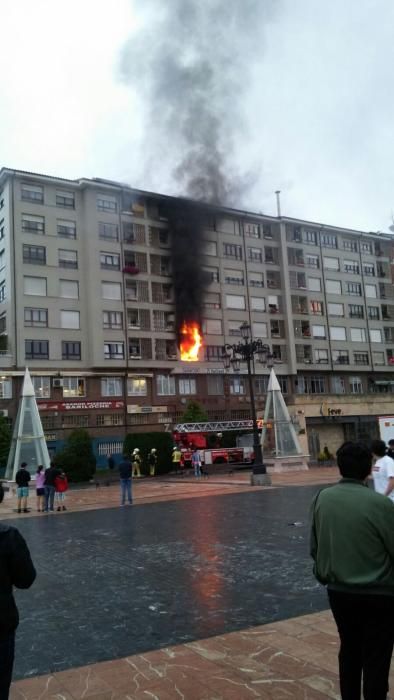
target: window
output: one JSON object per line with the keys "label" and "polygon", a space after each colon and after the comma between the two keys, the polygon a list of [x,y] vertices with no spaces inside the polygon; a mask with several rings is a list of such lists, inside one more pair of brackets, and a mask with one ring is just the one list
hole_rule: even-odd
{"label": "window", "polygon": [[64,428],[87,427],[89,426],[89,414],[82,414],[74,415],[70,414],[66,414],[62,416],[62,425]]}
{"label": "window", "polygon": [[120,255],[111,253],[101,252],[100,255],[100,265],[101,269],[111,269],[120,270]]}
{"label": "window", "polygon": [[28,214],[22,214],[22,232],[27,233],[32,233],[42,235],[45,233],[45,220],[43,216],[39,216]]}
{"label": "window", "polygon": [[43,186],[39,185],[35,185],[27,183],[21,183],[21,200],[37,203],[44,203],[44,191]]}
{"label": "window", "polygon": [[250,247],[248,249],[248,254],[249,260],[253,262],[257,262],[261,263],[262,261],[262,251],[260,248]]}
{"label": "window", "polygon": [[73,191],[68,191],[56,190],[56,206],[72,209],[76,208],[75,207],[75,195]]}
{"label": "window", "polygon": [[118,241],[119,237],[119,230],[118,225],[109,223],[99,222],[99,238],[105,240]]}
{"label": "window", "polygon": [[31,377],[35,394],[37,399],[50,398],[51,394],[51,378],[47,376],[33,376]]}
{"label": "window", "polygon": [[62,279],[58,281],[60,282],[59,296],[63,298],[78,299],[79,297],[79,282],[71,280],[62,280]]}
{"label": "window", "polygon": [[325,339],[326,337],[326,330],[324,325],[312,325],[312,334],[313,338],[321,338]]}
{"label": "window", "polygon": [[339,271],[340,267],[339,264],[339,260],[338,258],[328,257],[323,257],[323,264],[325,269],[336,270],[334,271]]}
{"label": "window", "polygon": [[253,337],[256,339],[261,339],[266,338],[268,337],[267,330],[267,325],[266,323],[254,322],[252,325],[252,329]]}
{"label": "window", "polygon": [[103,281],[101,284],[101,289],[102,299],[121,300],[121,283],[105,282]]}
{"label": "window", "polygon": [[104,343],[104,359],[113,359],[117,360],[120,359],[124,359],[124,342],[117,342],[119,343],[113,342],[115,343]]}
{"label": "window", "polygon": [[[310,312],[311,314],[320,315],[324,315],[323,303],[319,301],[314,300],[310,300],[309,304],[310,308]],[[304,313],[307,313],[306,309]]]}
{"label": "window", "polygon": [[308,279],[308,290],[311,291],[321,291],[321,282],[320,278],[316,278],[310,277]]}
{"label": "window", "polygon": [[336,280],[326,280],[326,292],[329,294],[338,294],[340,295],[342,293],[341,282]]}
{"label": "window", "polygon": [[6,312],[3,312],[0,316],[0,333],[5,333],[7,328],[7,325]]}
{"label": "window", "polygon": [[307,253],[306,256],[306,263],[307,267],[318,269],[319,267],[319,259],[318,255]]}
{"label": "window", "polygon": [[350,329],[350,333],[351,341],[354,342],[366,342],[366,332],[365,328],[352,328]]}
{"label": "window", "polygon": [[132,377],[127,379],[127,392],[128,396],[147,396],[147,379],[144,377]]}
{"label": "window", "polygon": [[221,361],[222,357],[223,348],[222,346],[212,345],[206,345],[205,348],[205,359],[208,361],[217,361],[215,362]]}
{"label": "window", "polygon": [[203,241],[203,253],[204,255],[217,257],[217,246],[216,242],[212,241]]}
{"label": "window", "polygon": [[381,330],[376,330],[370,329],[370,337],[371,343],[382,343],[382,334]]}
{"label": "window", "polygon": [[354,360],[355,364],[360,364],[365,365],[369,364],[369,354],[366,352],[354,352]]}
{"label": "window", "polygon": [[372,306],[368,306],[367,309],[368,318],[371,320],[379,320],[380,316],[379,307]]}
{"label": "window", "polygon": [[207,377],[207,391],[208,395],[223,396],[224,392],[224,384],[223,375],[217,374],[208,374]]}
{"label": "window", "polygon": [[254,273],[249,273],[249,286],[261,288],[264,287],[264,280],[263,275],[262,273],[258,273],[252,272]]}
{"label": "window", "polygon": [[346,340],[346,331],[345,327],[341,327],[331,326],[330,329],[330,336],[331,340],[336,341]]}
{"label": "window", "polygon": [[141,357],[141,343],[140,339],[136,338],[130,338],[129,341],[129,358],[140,359]]}
{"label": "window", "polygon": [[372,254],[372,243],[368,242],[363,242],[362,240],[361,245],[361,252],[369,254]]}
{"label": "window", "polygon": [[331,392],[335,394],[344,394],[345,392],[345,382],[344,377],[334,375],[330,379],[331,388]]}
{"label": "window", "polygon": [[221,335],[222,333],[222,320],[206,319],[203,322],[203,332],[208,335]]}
{"label": "window", "polygon": [[71,269],[78,269],[78,256],[77,251],[68,250],[62,249],[58,249],[58,263],[59,267]]}
{"label": "window", "polygon": [[249,223],[246,222],[243,224],[244,228],[245,235],[253,238],[260,239],[261,237],[261,233],[260,226],[259,224]]}
{"label": "window", "polygon": [[376,285],[366,284],[365,287],[365,296],[371,298],[377,298],[377,292]]}
{"label": "window", "polygon": [[140,314],[139,309],[128,309],[127,312],[127,322],[128,328],[140,329]]}
{"label": "window", "polygon": [[361,305],[349,304],[349,314],[350,318],[356,318],[363,319],[364,317],[364,307]]}
{"label": "window", "polygon": [[103,328],[106,329],[110,329],[110,328],[119,330],[123,328],[123,316],[122,312],[112,311],[103,311]]}
{"label": "window", "polygon": [[377,365],[385,365],[385,356],[384,352],[373,352],[372,355],[372,359],[374,364]]}
{"label": "window", "polygon": [[350,252],[357,252],[357,242],[349,239],[344,239],[343,242],[343,249]]}
{"label": "window", "polygon": [[29,308],[25,307],[24,312],[24,323],[25,327],[48,327],[48,310],[39,308]]}
{"label": "window", "polygon": [[325,393],[325,380],[323,376],[316,376],[304,377],[299,375],[295,381],[296,391],[297,394],[307,393],[314,394],[320,394]]}
{"label": "window", "polygon": [[336,249],[338,247],[337,242],[337,236],[333,234],[325,233],[321,232],[320,236],[321,244],[324,247],[330,248],[334,248]]}
{"label": "window", "polygon": [[49,341],[25,340],[25,359],[49,359]]}
{"label": "window", "polygon": [[265,298],[255,297],[251,297],[251,309],[255,311],[260,311],[265,312],[266,308]]}
{"label": "window", "polygon": [[242,260],[242,246],[238,245],[223,243],[223,252],[224,256],[229,257],[236,259]]}
{"label": "window", "polygon": [[365,275],[368,276],[375,276],[375,268],[373,263],[363,263],[363,270]]}
{"label": "window", "polygon": [[231,395],[244,395],[246,392],[246,384],[245,377],[242,376],[230,375],[228,379],[229,379],[229,390]]}
{"label": "window", "polygon": [[39,246],[23,244],[23,262],[27,264],[31,264],[46,265],[46,248],[43,246]]}
{"label": "window", "polygon": [[351,260],[345,260],[343,264],[344,273],[345,272],[351,274],[359,274],[359,265],[357,261]]}
{"label": "window", "polygon": [[319,349],[314,349],[315,362],[319,364],[328,364],[328,350],[323,348]]}
{"label": "window", "polygon": [[316,231],[309,230],[305,230],[304,233],[304,239],[305,243],[312,245],[317,245],[317,235]]}
{"label": "window", "polygon": [[80,311],[69,311],[61,310],[60,313],[60,324],[61,328],[74,329],[80,329]]}
{"label": "window", "polygon": [[204,275],[207,281],[207,283],[219,282],[219,268],[213,267],[207,267],[205,266],[201,269],[203,269]]}
{"label": "window", "polygon": [[227,324],[228,334],[228,335],[233,336],[241,336],[241,332],[240,328],[241,322],[238,320],[229,320]]}
{"label": "window", "polygon": [[258,394],[265,394],[267,393],[268,385],[268,379],[270,379],[266,376],[261,376],[259,377],[255,377],[254,382],[255,393]]}
{"label": "window", "polygon": [[244,284],[244,275],[242,271],[235,270],[231,269],[224,269],[224,279],[226,284],[236,285],[243,286]]}
{"label": "window", "polygon": [[170,375],[157,375],[156,378],[157,396],[172,396],[176,394],[175,377]]}
{"label": "window", "polygon": [[86,395],[85,386],[85,379],[80,377],[63,377],[63,398],[67,398],[82,397]]}
{"label": "window", "polygon": [[101,377],[101,395],[104,397],[115,397],[123,395],[123,381],[121,377]]}
{"label": "window", "polygon": [[42,277],[32,277],[24,276],[24,294],[28,295],[47,296],[47,282],[46,278]]}
{"label": "window", "polygon": [[343,350],[337,350],[337,349],[332,351],[332,359],[334,364],[338,364],[347,365],[349,364],[349,353],[347,350],[341,349]]}
{"label": "window", "polygon": [[58,220],[57,223],[57,236],[70,239],[76,239],[76,221]]}
{"label": "window", "polygon": [[62,360],[81,360],[81,343],[74,341],[62,341]]}
{"label": "window", "polygon": [[123,414],[118,414],[115,413],[111,414],[98,414],[96,417],[96,426],[106,426],[123,425],[124,421],[124,417]]}
{"label": "window", "polygon": [[197,392],[196,377],[190,377],[184,376],[186,377],[179,378],[178,385],[180,395],[195,395]]}
{"label": "window", "polygon": [[99,194],[97,197],[97,210],[103,212],[116,213],[117,211],[117,198],[103,194]]}
{"label": "window", "polygon": [[278,381],[282,392],[284,394],[288,394],[288,378],[284,376],[277,376]]}
{"label": "window", "polygon": [[349,385],[350,393],[353,394],[362,394],[363,392],[363,386],[361,378],[357,376],[350,376],[349,379]]}
{"label": "window", "polygon": [[328,315],[332,316],[343,317],[344,315],[344,305],[339,303],[334,303],[328,302],[327,307]]}
{"label": "window", "polygon": [[12,397],[12,379],[10,378],[3,378],[5,379],[0,379],[0,399],[11,399]]}
{"label": "window", "polygon": [[232,295],[226,294],[226,307],[230,309],[234,309],[245,310],[246,306],[245,301],[245,297],[240,295]]}

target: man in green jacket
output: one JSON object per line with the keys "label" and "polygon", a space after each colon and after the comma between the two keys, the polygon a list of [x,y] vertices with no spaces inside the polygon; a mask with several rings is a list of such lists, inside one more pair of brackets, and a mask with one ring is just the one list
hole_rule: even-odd
{"label": "man in green jacket", "polygon": [[394,504],[390,499],[369,489],[366,482],[371,471],[372,455],[369,449],[361,443],[347,442],[337,452],[337,461],[342,479],[335,485],[319,492],[312,503],[311,552],[314,561],[314,574],[319,582],[327,586],[329,602],[338,630],[340,639],[339,666],[341,695],[343,700],[360,700],[362,679],[364,700],[386,700],[388,689],[388,679],[394,642]]}

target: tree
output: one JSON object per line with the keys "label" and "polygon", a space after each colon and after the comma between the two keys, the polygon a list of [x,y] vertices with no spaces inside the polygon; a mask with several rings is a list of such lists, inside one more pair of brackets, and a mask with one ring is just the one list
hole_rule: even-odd
{"label": "tree", "polygon": [[6,467],[11,443],[12,434],[11,429],[8,422],[5,418],[0,416],[0,467],[1,469]]}
{"label": "tree", "polygon": [[171,457],[172,455],[173,440],[170,433],[160,432],[150,432],[146,433],[131,433],[126,436],[123,448],[124,453],[130,458],[135,448],[139,448],[142,461],[142,473],[149,474],[148,459],[148,454],[152,448],[156,448],[158,461],[157,465],[156,474],[162,474],[168,472],[172,467]]}
{"label": "tree", "polygon": [[182,417],[181,421],[185,423],[202,422],[208,422],[208,416],[206,412],[202,406],[196,401],[189,401],[186,408],[185,412]]}
{"label": "tree", "polygon": [[93,453],[91,439],[89,433],[83,429],[77,429],[70,434],[65,443],[63,450],[57,454],[54,460],[55,464],[66,473],[70,481],[78,482],[90,480],[94,475],[96,468],[96,458]]}

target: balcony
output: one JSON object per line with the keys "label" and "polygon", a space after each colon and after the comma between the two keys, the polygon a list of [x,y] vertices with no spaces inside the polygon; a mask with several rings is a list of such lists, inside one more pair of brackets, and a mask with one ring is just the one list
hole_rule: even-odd
{"label": "balcony", "polygon": [[127,265],[122,268],[122,272],[126,274],[135,275],[139,273],[139,269],[137,266],[133,265]]}

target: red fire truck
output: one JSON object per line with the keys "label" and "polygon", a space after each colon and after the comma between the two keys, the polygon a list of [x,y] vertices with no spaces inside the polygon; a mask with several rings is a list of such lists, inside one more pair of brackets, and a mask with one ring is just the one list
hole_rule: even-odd
{"label": "red fire truck", "polygon": [[[233,447],[220,447],[220,438],[222,433],[228,431],[251,431],[253,427],[252,420],[241,420],[239,421],[222,421],[202,423],[191,423],[179,424],[174,427],[173,433],[174,444],[178,445],[182,454],[182,462],[185,467],[191,466],[191,457],[193,449],[197,448],[200,452],[202,463],[206,465],[225,464],[252,464],[254,460],[253,446]],[[216,441],[214,440],[214,446],[207,448],[207,436],[216,436]],[[257,424],[262,428],[262,420]],[[212,437],[210,441],[212,444]]]}

